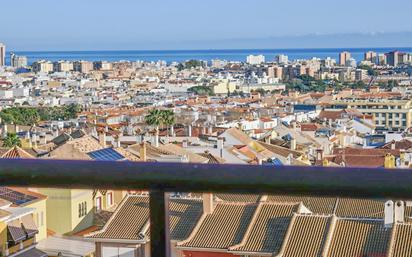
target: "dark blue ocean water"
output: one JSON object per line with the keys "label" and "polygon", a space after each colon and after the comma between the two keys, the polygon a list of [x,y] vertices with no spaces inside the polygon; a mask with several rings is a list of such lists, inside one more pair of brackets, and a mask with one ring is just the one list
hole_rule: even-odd
{"label": "dark blue ocean water", "polygon": [[[270,61],[274,59],[275,55],[282,54],[288,55],[290,60],[299,59],[308,59],[313,57],[324,58],[329,57],[337,59],[340,51],[347,51],[351,52],[353,57],[358,61],[362,60],[364,52],[371,50],[379,53],[383,53],[395,50],[406,52],[412,52],[412,47],[408,48],[349,48],[345,49],[339,48],[309,49],[250,49],[228,50],[139,50],[105,51],[15,51],[16,54],[27,56],[29,64],[37,60],[45,59],[50,61],[67,60],[79,60],[96,61],[100,60],[109,61],[117,61],[124,60],[135,61],[139,60],[144,61],[157,61],[162,60],[169,63],[175,61],[180,62],[193,59],[209,61],[213,59],[222,59],[230,61],[245,61],[247,56],[252,54],[256,55],[261,54],[266,57],[266,61]],[[9,54],[6,61],[9,64]]]}

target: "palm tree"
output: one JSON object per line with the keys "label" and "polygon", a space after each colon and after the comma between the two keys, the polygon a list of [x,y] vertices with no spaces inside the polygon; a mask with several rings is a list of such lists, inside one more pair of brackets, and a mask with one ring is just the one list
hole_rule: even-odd
{"label": "palm tree", "polygon": [[162,125],[162,112],[161,110],[154,109],[149,111],[148,115],[145,116],[145,122],[150,126],[152,126],[156,128],[156,132],[158,135],[159,131],[159,126]]}
{"label": "palm tree", "polygon": [[175,123],[175,119],[174,112],[171,110],[161,110],[153,109],[155,110],[150,110],[148,114],[145,118],[145,120],[147,124],[156,128],[156,132],[158,135],[159,131],[159,126],[165,126],[169,127]]}
{"label": "palm tree", "polygon": [[175,123],[175,116],[173,111],[171,110],[165,110],[161,111],[162,120],[162,124],[166,126],[167,128],[168,135],[169,133],[169,127],[173,126]]}
{"label": "palm tree", "polygon": [[3,141],[3,146],[8,147],[21,146],[21,141],[17,134],[13,133],[7,133],[7,135],[5,139]]}

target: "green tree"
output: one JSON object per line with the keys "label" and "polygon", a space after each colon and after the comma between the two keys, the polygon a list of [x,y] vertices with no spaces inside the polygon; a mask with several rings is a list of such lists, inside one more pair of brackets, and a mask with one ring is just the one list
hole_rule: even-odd
{"label": "green tree", "polygon": [[169,127],[173,126],[175,123],[175,116],[173,111],[171,110],[162,110],[161,112],[162,120],[162,124],[166,126],[168,134],[169,134]]}
{"label": "green tree", "polygon": [[155,127],[157,135],[159,132],[159,126],[163,125],[162,124],[162,119],[163,119],[161,110],[155,109],[151,110],[150,109],[148,115],[145,116],[145,122],[150,126],[151,126]]}
{"label": "green tree", "polygon": [[4,147],[8,147],[21,146],[21,141],[17,134],[13,133],[7,133],[7,135],[5,139],[3,141],[3,145]]}
{"label": "green tree", "polygon": [[196,94],[197,95],[209,95],[209,96],[213,95],[213,89],[211,87],[205,86],[196,86],[188,89],[189,92],[192,92]]}

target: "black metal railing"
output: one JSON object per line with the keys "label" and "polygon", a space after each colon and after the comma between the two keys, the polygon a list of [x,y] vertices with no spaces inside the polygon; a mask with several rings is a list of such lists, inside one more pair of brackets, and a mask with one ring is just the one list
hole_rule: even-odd
{"label": "black metal railing", "polygon": [[401,198],[412,199],[412,169],[391,169],[308,167],[283,166],[279,167],[267,166],[190,164],[174,163],[105,162],[85,161],[35,160],[11,160],[1,159],[0,164],[0,184],[10,186],[51,187],[58,188],[67,188],[149,190],[150,194],[150,210],[151,256],[162,257],[170,256],[167,204],[166,192],[218,192],[296,194],[327,196],[389,198],[396,199]]}

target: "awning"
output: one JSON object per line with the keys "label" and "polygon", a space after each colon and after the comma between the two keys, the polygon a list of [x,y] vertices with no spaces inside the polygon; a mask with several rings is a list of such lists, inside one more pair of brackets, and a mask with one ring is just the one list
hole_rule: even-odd
{"label": "awning", "polygon": [[41,251],[35,248],[33,248],[31,249],[26,251],[20,254],[15,256],[16,257],[47,257],[48,255],[44,252]]}
{"label": "awning", "polygon": [[35,224],[33,219],[31,215],[25,215],[27,216],[23,216],[21,219],[24,229],[29,237],[31,237],[38,233],[38,230],[36,224]]}
{"label": "awning", "polygon": [[13,241],[17,243],[25,239],[26,238],[26,234],[19,220],[17,219],[8,223],[7,225],[9,233]]}

